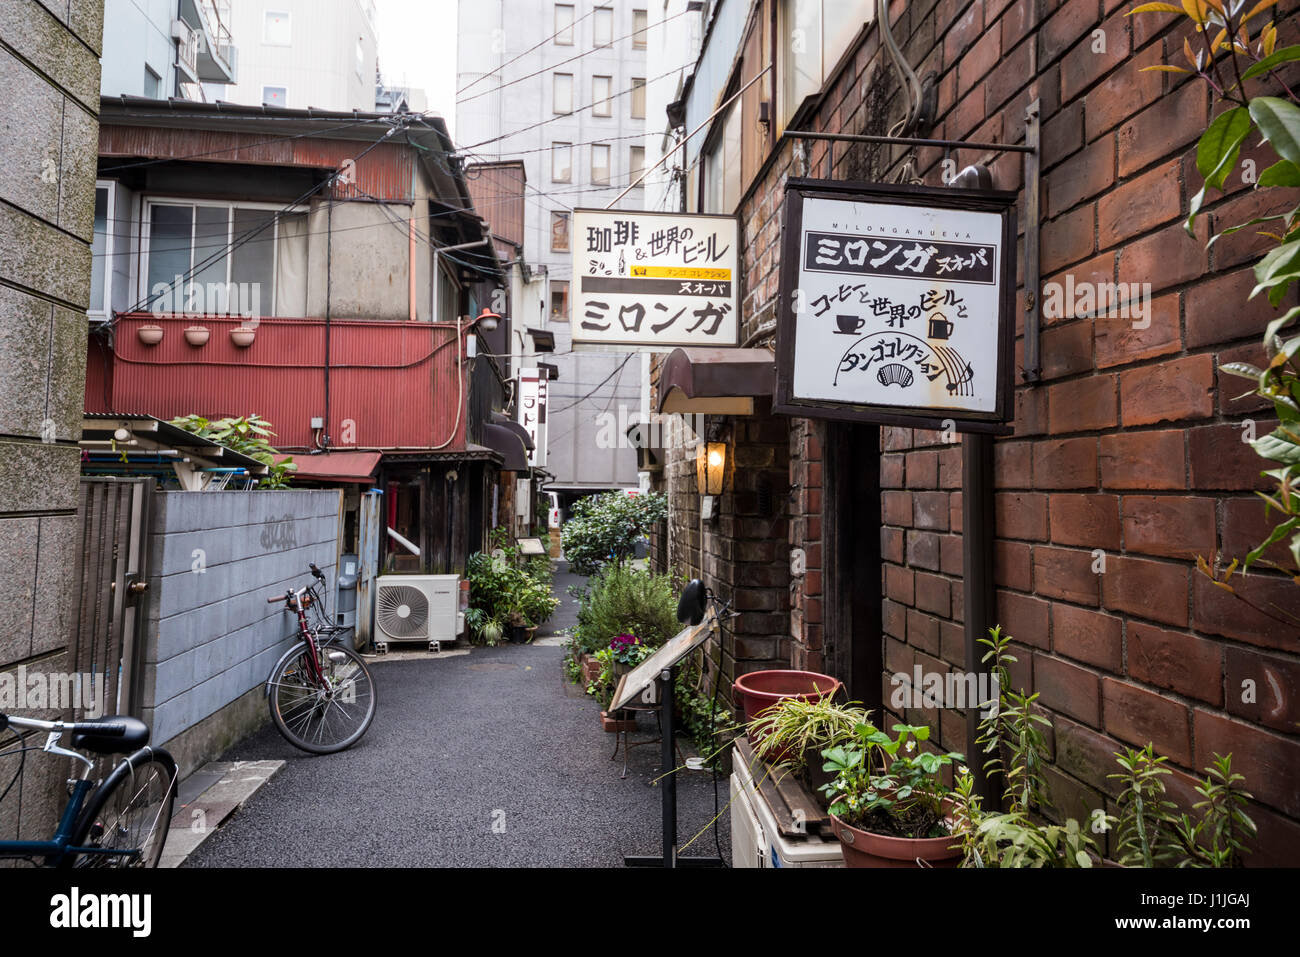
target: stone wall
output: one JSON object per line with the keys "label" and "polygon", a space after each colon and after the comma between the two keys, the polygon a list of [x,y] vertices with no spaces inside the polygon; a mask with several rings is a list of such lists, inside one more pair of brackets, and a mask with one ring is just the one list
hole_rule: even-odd
{"label": "stone wall", "polygon": [[[0,6],[0,97],[6,106],[2,129],[5,158],[0,165],[0,570],[0,670],[68,672],[67,650],[77,621],[72,592],[78,533],[76,517],[87,307],[89,300],[103,0],[9,0]],[[37,757],[0,809],[0,835],[33,834],[52,827],[65,796],[66,765]],[[8,762],[0,762],[6,784],[11,772]]]}

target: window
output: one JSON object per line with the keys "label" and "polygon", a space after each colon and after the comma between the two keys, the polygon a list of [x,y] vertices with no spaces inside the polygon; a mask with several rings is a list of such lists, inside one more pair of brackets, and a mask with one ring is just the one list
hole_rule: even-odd
{"label": "window", "polygon": [[568,46],[574,43],[573,25],[574,21],[574,6],[570,4],[555,4],[555,44]]}
{"label": "window", "polygon": [[873,20],[875,3],[870,0],[780,0],[780,14],[786,26],[779,33],[784,38],[779,51],[779,65],[782,126],[790,118],[807,97],[820,91],[827,77],[865,22]]}
{"label": "window", "polygon": [[552,321],[565,322],[569,321],[569,304],[568,300],[569,286],[568,281],[551,280],[550,285],[550,295],[551,317]]}
{"label": "window", "polygon": [[593,23],[594,43],[595,47],[606,47],[612,45],[613,37],[613,9],[606,7],[598,7],[594,12]]}
{"label": "window", "polygon": [[593,144],[591,158],[591,180],[593,184],[602,185],[608,185],[610,181],[610,146],[606,144]]}
{"label": "window", "polygon": [[593,88],[592,93],[593,115],[607,117],[611,115],[611,104],[610,99],[612,91],[612,78],[608,76],[598,76],[593,76]]}
{"label": "window", "polygon": [[287,46],[291,44],[290,16],[289,12],[269,10],[265,12],[263,42],[269,45]]}
{"label": "window", "polygon": [[280,86],[264,86],[262,89],[262,103],[265,106],[284,107],[287,105],[287,88]]}
{"label": "window", "polygon": [[[305,213],[283,213],[277,221],[275,207],[163,201],[149,203],[146,221],[146,294],[153,308],[165,311],[255,316],[270,315],[302,315],[306,308],[307,219]],[[246,241],[237,246],[232,245],[247,236]]]}
{"label": "window", "polygon": [[161,98],[161,77],[147,65],[144,68],[143,95],[145,98],[157,99]]}
{"label": "window", "polygon": [[555,73],[553,77],[553,113],[558,114],[568,114],[573,112],[573,74]]}
{"label": "window", "polygon": [[364,41],[364,37],[358,37],[355,50],[355,72],[359,79],[364,79],[365,52]]}
{"label": "window", "polygon": [[644,171],[645,163],[645,148],[641,146],[631,146],[629,153],[629,183],[636,183]]}
{"label": "window", "polygon": [[734,102],[724,114],[719,125],[715,126],[720,132],[705,150],[703,156],[703,173],[704,179],[701,212],[731,214],[740,200],[741,174],[741,111]]}
{"label": "window", "polygon": [[631,92],[631,119],[644,119],[646,114],[646,90],[644,78],[633,78]]}
{"label": "window", "polygon": [[551,212],[551,250],[557,252],[569,252],[569,214],[562,212]]}
{"label": "window", "polygon": [[648,19],[646,10],[632,10],[632,45],[634,49],[645,49],[647,45],[647,39]]}
{"label": "window", "polygon": [[552,144],[552,162],[551,181],[557,183],[568,183],[572,181],[572,147],[570,143],[557,142]]}
{"label": "window", "polygon": [[89,312],[92,316],[106,316],[108,312],[108,276],[112,266],[109,250],[110,241],[109,232],[110,224],[113,218],[110,212],[111,196],[111,188],[106,185],[102,186],[97,184],[95,193],[94,228],[92,247],[92,270]]}

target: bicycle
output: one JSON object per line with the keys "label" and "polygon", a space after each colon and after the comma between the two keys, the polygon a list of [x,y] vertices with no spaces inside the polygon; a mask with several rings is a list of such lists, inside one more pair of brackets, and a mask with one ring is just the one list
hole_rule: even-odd
{"label": "bicycle", "polygon": [[[313,754],[335,753],[352,746],[365,734],[374,717],[377,701],[373,680],[363,658],[348,646],[333,644],[350,629],[328,625],[324,601],[317,589],[325,582],[325,576],[314,563],[308,566],[317,583],[266,598],[268,603],[284,602],[286,609],[296,614],[300,641],[287,651],[274,666],[264,688],[273,722],[280,733],[295,747]],[[307,608],[316,608],[316,627],[308,623]]]}
{"label": "bicycle", "polygon": [[[177,763],[165,749],[147,746],[151,730],[137,718],[116,715],[78,722],[50,721],[0,713],[0,731],[11,729],[20,743],[18,749],[0,752],[0,756],[20,754],[18,769],[0,797],[1,802],[24,770],[27,752],[38,750],[48,754],[72,758],[86,765],[80,777],[70,781],[71,796],[51,839],[44,841],[0,841],[0,859],[40,859],[47,867],[156,867],[165,845],[176,799]],[[100,755],[126,755],[101,782],[91,780],[96,763],[79,751]],[[43,747],[28,746],[14,728],[47,732]],[[60,745],[63,735],[71,733],[73,750]]]}

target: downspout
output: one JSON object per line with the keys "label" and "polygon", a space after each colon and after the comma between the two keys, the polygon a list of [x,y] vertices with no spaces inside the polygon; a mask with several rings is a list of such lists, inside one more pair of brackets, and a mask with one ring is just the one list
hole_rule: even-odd
{"label": "downspout", "polygon": [[409,321],[415,321],[417,317],[416,298],[416,239],[414,214],[415,208],[412,204],[410,217],[408,221],[409,233],[409,250],[408,254],[409,290],[408,294],[409,306]]}
{"label": "downspout", "polygon": [[322,449],[328,449],[331,441],[329,433],[331,406],[331,397],[330,376],[332,333],[331,319],[332,265],[332,213],[333,201],[332,197],[328,200],[327,213],[327,245],[326,278],[324,382],[324,427],[321,439],[318,443]]}

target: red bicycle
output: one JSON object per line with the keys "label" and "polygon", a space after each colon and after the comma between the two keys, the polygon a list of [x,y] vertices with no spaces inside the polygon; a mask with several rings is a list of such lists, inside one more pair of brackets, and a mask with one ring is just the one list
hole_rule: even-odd
{"label": "red bicycle", "polygon": [[[316,583],[267,598],[268,603],[284,602],[286,608],[297,615],[300,640],[279,659],[267,680],[265,690],[273,722],[282,735],[293,745],[312,754],[336,753],[353,745],[364,735],[375,715],[377,700],[373,679],[363,659],[349,645],[336,643],[349,629],[329,626],[322,594],[325,576],[315,564],[309,566]],[[307,608],[316,609],[316,624],[308,622]]]}

